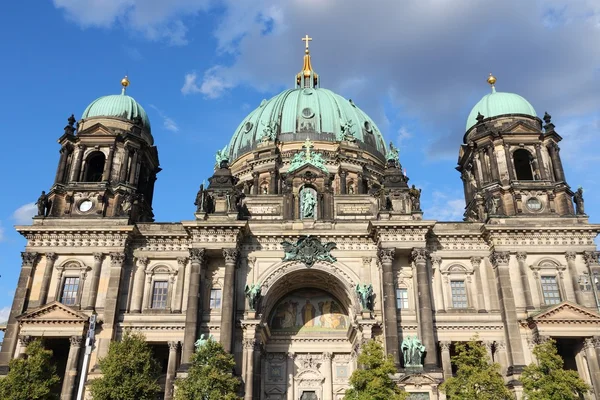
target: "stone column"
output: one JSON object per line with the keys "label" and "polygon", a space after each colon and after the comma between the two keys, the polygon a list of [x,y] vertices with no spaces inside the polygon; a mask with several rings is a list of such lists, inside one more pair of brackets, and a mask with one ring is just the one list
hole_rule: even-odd
{"label": "stone column", "polygon": [[287,352],[287,362],[286,369],[288,379],[287,386],[287,400],[295,400],[295,389],[294,385],[295,367],[295,353],[291,352]]}
{"label": "stone column", "polygon": [[[568,270],[571,278],[573,289],[575,296],[576,302],[581,305],[586,305],[585,295],[579,288],[579,275],[577,269],[576,262],[576,253],[570,251],[565,253],[565,257],[567,261]],[[593,284],[593,277],[590,277],[591,284]]]}
{"label": "stone column", "polygon": [[119,181],[122,182],[126,182],[127,178],[127,173],[129,161],[129,154],[131,150],[129,146],[125,145],[124,148],[123,154],[123,158],[120,171],[119,174]]}
{"label": "stone column", "polygon": [[274,169],[269,171],[270,177],[269,190],[269,194],[277,194],[277,171]]}
{"label": "stone column", "polygon": [[488,358],[488,362],[491,364],[494,362],[493,357],[493,349],[492,351],[493,346],[493,342],[491,341],[484,341],[483,343],[486,349],[487,354]]}
{"label": "stone column", "polygon": [[437,358],[436,343],[434,339],[434,334],[432,306],[432,301],[430,291],[430,281],[427,264],[428,251],[424,248],[414,248],[411,254],[411,257],[414,263],[416,271],[417,283],[419,302],[419,331],[421,340],[426,349],[426,353],[424,363],[424,367],[430,370],[437,368]]}
{"label": "stone column", "polygon": [[175,378],[177,366],[176,364],[177,360],[177,353],[179,346],[179,341],[168,341],[169,351],[167,369],[165,385],[165,394],[164,399],[169,400],[173,399]]}
{"label": "stone column", "polygon": [[563,168],[559,153],[560,149],[556,143],[551,143],[548,147],[548,149],[552,163],[554,173],[556,181],[565,181],[564,171]]}
{"label": "stone column", "polygon": [[516,179],[515,176],[514,166],[510,154],[510,145],[505,143],[504,146],[505,158],[509,176],[510,181],[514,181]]}
{"label": "stone column", "polygon": [[110,181],[110,178],[112,167],[114,155],[115,148],[114,144],[109,147],[109,152],[106,161],[105,167],[103,172],[102,181],[106,182]]}
{"label": "stone column", "polygon": [[385,321],[386,350],[388,354],[392,354],[395,363],[399,366],[399,357],[398,350],[399,346],[398,339],[397,313],[395,297],[395,282],[393,270],[393,262],[395,249],[392,248],[388,249],[380,249],[379,254],[382,267],[383,297],[383,302]]}
{"label": "stone column", "polygon": [[205,249],[190,249],[190,254],[191,268],[186,316],[183,348],[182,351],[182,364],[189,364],[190,358],[194,351],[194,346],[197,336],[197,331],[199,312],[201,305],[201,300],[199,296],[200,290],[200,278],[203,264],[205,260]]}
{"label": "stone column", "polygon": [[495,149],[493,143],[487,147],[487,152],[490,164],[491,170],[492,179],[495,181],[499,181],[500,179],[497,162],[495,154]]}
{"label": "stone column", "polygon": [[500,365],[500,371],[503,376],[507,375],[509,361],[508,360],[507,348],[506,343],[505,341],[500,341],[496,343],[496,352],[498,356],[498,360],[497,361]]}
{"label": "stone column", "polygon": [[98,358],[105,357],[108,352],[109,343],[114,338],[115,326],[117,319],[118,305],[123,268],[123,264],[126,257],[125,253],[118,253],[110,253],[111,263],[110,272],[104,310],[103,321],[103,334],[106,330],[106,334],[99,340],[98,347]]}
{"label": "stone column", "polygon": [[77,381],[79,357],[82,345],[83,339],[81,336],[70,336],[70,346],[65,370],[61,393],[61,400],[70,400],[72,399],[76,381]]}
{"label": "stone column", "polygon": [[452,377],[452,369],[450,351],[451,341],[442,341],[439,342],[441,350],[441,357],[443,373],[444,381]]}
{"label": "stone column", "polygon": [[231,352],[232,348],[233,326],[234,297],[235,277],[235,272],[239,251],[234,248],[223,249],[223,254],[225,261],[225,272],[223,288],[222,309],[220,331],[220,341],[226,352]]}
{"label": "stone column", "polygon": [[68,150],[66,146],[63,146],[60,150],[60,157],[56,175],[55,179],[55,183],[63,183],[64,179],[64,174],[66,166],[68,155]]}
{"label": "stone column", "polygon": [[91,282],[90,285],[90,291],[87,304],[85,308],[89,310],[94,309],[96,304],[99,284],[104,254],[99,252],[97,253],[93,253],[94,258],[94,262]]}
{"label": "stone column", "polygon": [[72,181],[76,182],[80,180],[81,169],[83,156],[85,151],[86,147],[85,145],[78,145],[78,150],[76,162],[74,167],[74,171],[72,177]]}
{"label": "stone column", "polygon": [[259,193],[259,179],[260,175],[258,172],[254,171],[255,172],[252,172],[253,181],[252,192],[253,195],[258,195]]}
{"label": "stone column", "polygon": [[514,298],[510,276],[509,263],[511,255],[507,252],[498,252],[496,251],[491,254],[490,259],[494,268],[501,313],[504,324],[504,328],[507,345],[508,365],[508,374],[511,375],[514,372],[519,374],[525,363],[519,323],[518,323]]}
{"label": "stone column", "polygon": [[340,194],[347,194],[347,172],[344,170],[340,170],[339,177],[340,175]]}
{"label": "stone column", "polygon": [[129,176],[128,181],[131,186],[135,185],[136,181],[136,177],[138,161],[139,153],[139,149],[135,149],[132,151],[134,151],[129,172]]}
{"label": "stone column", "polygon": [[18,339],[19,343],[19,353],[18,358],[25,358],[26,353],[28,345],[30,344],[33,339],[30,335],[19,335]]}
{"label": "stone column", "polygon": [[46,253],[45,258],[46,262],[45,263],[44,273],[40,289],[39,299],[38,302],[38,306],[45,305],[47,301],[50,283],[55,262],[57,258],[57,254],[52,252],[53,253]]}
{"label": "stone column", "polygon": [[583,348],[586,357],[593,389],[595,394],[598,395],[600,394],[600,366],[598,356],[596,352],[596,347],[600,347],[600,340],[597,336],[593,338],[588,338],[584,339],[584,343]]}
{"label": "stone column", "polygon": [[470,260],[474,271],[476,283],[477,294],[478,312],[481,313],[486,313],[487,311],[485,301],[485,294],[483,286],[483,282],[481,272],[481,257],[473,256]]}
{"label": "stone column", "polygon": [[535,146],[537,162],[539,171],[540,171],[540,175],[542,180],[548,180],[548,175],[545,166],[541,151],[541,143],[536,143]]}
{"label": "stone column", "polygon": [[434,300],[435,300],[436,312],[446,313],[444,301],[444,296],[442,283],[441,264],[442,259],[438,256],[432,256],[431,259],[432,266],[432,270],[434,274],[433,280],[435,290],[434,293],[435,293]]}
{"label": "stone column", "polygon": [[520,279],[522,286],[524,296],[525,300],[525,305],[527,310],[534,309],[530,285],[527,273],[527,268],[526,263],[527,253],[523,252],[518,252],[516,255],[519,267]]}
{"label": "stone column", "polygon": [[12,359],[17,343],[17,338],[19,331],[19,324],[16,317],[23,313],[27,301],[26,297],[29,292],[38,257],[38,253],[32,252],[22,252],[22,266],[14,296],[12,306],[7,325],[0,354],[0,375],[5,375],[8,371],[8,362]]}
{"label": "stone column", "polygon": [[137,257],[136,260],[133,289],[132,292],[132,300],[131,304],[130,313],[140,313],[142,310],[142,304],[144,293],[144,289],[145,275],[146,268],[149,263],[149,257]]}
{"label": "stone column", "polygon": [[182,307],[183,293],[185,278],[185,269],[188,262],[188,257],[177,257],[178,264],[177,283],[175,290],[175,296],[172,309],[174,313],[181,313]]}
{"label": "stone column", "polygon": [[254,356],[255,348],[257,345],[257,340],[254,338],[243,338],[243,344],[245,364],[244,378],[245,386],[245,393],[244,400],[252,400],[254,397]]}
{"label": "stone column", "polygon": [[324,374],[325,379],[323,386],[323,400],[332,400],[333,392],[332,364],[332,360],[333,354],[329,352],[325,352],[323,355],[324,364],[323,362]]}

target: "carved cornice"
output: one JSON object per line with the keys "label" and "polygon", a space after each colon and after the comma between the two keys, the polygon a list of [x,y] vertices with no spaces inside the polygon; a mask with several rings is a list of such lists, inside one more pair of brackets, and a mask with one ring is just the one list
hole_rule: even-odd
{"label": "carved cornice", "polygon": [[486,226],[483,236],[490,246],[506,246],[519,247],[548,246],[552,247],[561,246],[569,247],[576,246],[593,246],[598,230],[598,225],[590,225],[583,228],[579,227],[570,229],[560,228],[545,229],[537,228],[502,228]]}
{"label": "carved cornice", "polygon": [[[323,235],[320,234],[319,237],[323,243],[331,242],[335,242],[337,251],[377,251],[377,244],[367,235],[354,236],[329,234]],[[282,235],[263,235],[247,237],[240,247],[244,252],[261,251],[281,251]],[[282,238],[292,242],[296,242],[303,235],[286,236]]]}
{"label": "carved cornice", "polygon": [[98,231],[82,229],[77,231],[51,230],[43,230],[26,228],[17,230],[28,240],[28,247],[49,247],[54,248],[77,247],[124,247],[131,234],[129,231],[115,230],[110,230]]}

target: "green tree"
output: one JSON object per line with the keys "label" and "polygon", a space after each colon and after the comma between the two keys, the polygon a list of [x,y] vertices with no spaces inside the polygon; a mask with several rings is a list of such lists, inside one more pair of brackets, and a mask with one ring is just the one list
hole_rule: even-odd
{"label": "green tree", "polygon": [[578,375],[576,371],[568,370],[563,369],[564,362],[562,358],[558,355],[554,340],[550,339],[541,344],[536,345],[532,351],[538,362],[526,366],[521,376],[525,395],[528,400],[579,400],[590,388]]}
{"label": "green tree", "polygon": [[408,394],[400,389],[392,379],[390,375],[397,372],[391,355],[385,356],[382,345],[375,340],[371,340],[363,347],[358,359],[358,364],[363,367],[354,371],[350,378],[350,384],[353,386],[345,392],[345,400],[403,400],[407,398]]}
{"label": "green tree", "polygon": [[486,348],[475,337],[471,341],[464,343],[458,343],[455,345],[456,355],[452,357],[452,361],[457,367],[457,371],[456,376],[448,379],[440,386],[440,390],[446,393],[449,398],[453,400],[506,400],[515,398],[505,385],[502,377],[500,373],[500,366],[496,363],[490,363]]}
{"label": "green tree", "polygon": [[175,396],[176,400],[236,400],[241,399],[237,394],[240,384],[239,379],[232,374],[235,364],[233,356],[225,351],[221,344],[211,339],[200,346],[194,354],[192,355],[187,377],[178,379],[177,378]]}
{"label": "green tree", "polygon": [[91,381],[90,388],[94,400],[127,400],[131,399],[142,400],[154,400],[160,392],[158,381],[160,370],[159,363],[154,359],[152,350],[145,340],[145,336],[140,333],[132,333],[127,331],[121,341],[111,342],[107,356],[99,360],[98,364],[104,376]]}
{"label": "green tree", "polygon": [[59,398],[58,392],[60,379],[56,372],[56,368],[51,361],[52,355],[52,351],[44,348],[40,339],[35,339],[27,346],[25,358],[14,359],[9,362],[9,372],[4,379],[0,379],[0,397],[4,400],[53,400]]}

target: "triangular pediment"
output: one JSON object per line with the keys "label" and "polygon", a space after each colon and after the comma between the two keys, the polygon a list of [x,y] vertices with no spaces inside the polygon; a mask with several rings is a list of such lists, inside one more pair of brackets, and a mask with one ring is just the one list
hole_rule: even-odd
{"label": "triangular pediment", "polygon": [[316,176],[322,176],[329,173],[327,172],[329,171],[321,169],[307,161],[306,161],[302,164],[296,169],[291,172],[290,171],[290,175],[294,175],[296,176],[303,175],[309,172]]}
{"label": "triangular pediment", "polygon": [[549,309],[545,310],[530,318],[531,322],[544,324],[553,323],[576,323],[596,324],[600,325],[600,315],[597,313],[584,308],[574,303],[568,302],[564,302]]}
{"label": "triangular pediment", "polygon": [[100,123],[97,123],[81,131],[78,131],[77,134],[79,136],[88,134],[101,135],[114,135],[115,133],[110,129]]}
{"label": "triangular pediment", "polygon": [[17,320],[22,323],[35,323],[54,322],[83,323],[87,322],[88,316],[56,301],[30,311],[17,317]]}
{"label": "triangular pediment", "polygon": [[523,121],[517,121],[509,126],[503,130],[503,133],[518,134],[533,134],[538,135],[542,133],[539,130]]}

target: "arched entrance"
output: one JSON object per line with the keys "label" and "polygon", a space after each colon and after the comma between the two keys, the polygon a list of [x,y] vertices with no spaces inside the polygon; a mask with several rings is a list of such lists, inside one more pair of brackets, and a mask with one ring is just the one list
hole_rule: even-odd
{"label": "arched entrance", "polygon": [[265,352],[262,359],[261,388],[261,399],[294,400],[306,399],[315,400],[336,400],[342,398],[355,364],[353,349],[361,340],[355,319],[357,303],[354,293],[356,279],[351,271],[342,266],[333,264],[316,264],[310,268],[300,263],[286,263],[272,269],[265,278],[263,285],[262,334]]}

